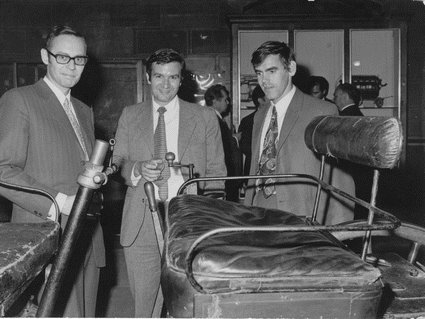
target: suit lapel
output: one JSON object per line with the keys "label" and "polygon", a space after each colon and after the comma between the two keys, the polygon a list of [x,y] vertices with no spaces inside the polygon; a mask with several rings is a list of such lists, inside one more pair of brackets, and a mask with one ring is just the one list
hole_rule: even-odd
{"label": "suit lapel", "polygon": [[[84,153],[73,128],[66,113],[63,108],[56,96],[42,78],[37,83],[37,88],[42,98],[46,100],[45,106],[48,113],[59,123],[61,127],[64,131],[78,146],[81,151],[82,158],[84,158]],[[76,111],[77,117],[80,123],[82,117],[81,111]],[[88,138],[84,133],[84,128],[83,133],[85,140]],[[89,154],[92,152],[88,150]],[[88,144],[91,145],[91,143]]]}
{"label": "suit lapel", "polygon": [[87,118],[87,113],[88,113],[84,108],[88,107],[84,105],[75,99],[76,98],[71,97],[71,102],[74,108],[82,133],[85,145],[89,156],[90,156],[92,151],[93,145],[92,146],[93,141],[89,134],[93,131],[92,125],[92,120],[91,118]]}
{"label": "suit lapel", "polygon": [[142,145],[146,145],[153,157],[154,151],[154,140],[153,117],[153,107],[152,102],[153,101],[149,100],[142,104],[139,109],[140,111],[136,121],[137,125],[134,132],[135,136],[135,141],[140,141],[140,148],[142,148]]}
{"label": "suit lapel", "polygon": [[277,153],[281,149],[289,135],[296,123],[301,113],[300,113],[303,104],[303,100],[301,92],[297,88],[295,93],[289,105],[286,113],[284,119],[281,130],[279,135],[279,139],[277,149]]}
{"label": "suit lapel", "polygon": [[196,123],[194,111],[192,109],[187,103],[180,99],[179,100],[179,130],[178,145],[179,159],[183,158],[184,154],[187,149],[197,123]]}
{"label": "suit lapel", "polygon": [[[271,106],[267,106],[269,107],[260,108],[256,113],[254,117],[253,131],[252,133],[254,144],[253,142],[252,149],[252,156],[251,169],[253,166],[256,170],[259,162],[259,158],[261,141],[261,135],[263,128],[264,125],[268,125],[270,123],[264,123],[268,111]],[[253,173],[256,174],[256,171]]]}

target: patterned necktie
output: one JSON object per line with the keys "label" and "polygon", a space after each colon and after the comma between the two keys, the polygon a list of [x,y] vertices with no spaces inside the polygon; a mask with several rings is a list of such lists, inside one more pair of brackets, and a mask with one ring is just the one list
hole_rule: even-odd
{"label": "patterned necktie", "polygon": [[[154,135],[154,157],[157,159],[161,159],[165,161],[165,156],[167,152],[166,135],[165,123],[164,118],[164,113],[167,111],[165,107],[162,106],[158,108],[159,117],[158,115],[158,123]],[[165,201],[168,197],[168,180],[170,176],[170,169],[167,163],[165,163],[165,166],[161,174],[162,178],[154,183],[159,187],[158,191],[159,195],[161,201]]]}
{"label": "patterned necktie", "polygon": [[85,155],[85,160],[88,161],[89,159],[82,132],[79,124],[74,114],[71,109],[71,105],[68,99],[65,99],[63,106],[66,113],[68,117],[76,135]]}
{"label": "patterned necktie", "polygon": [[[275,174],[276,166],[277,145],[278,139],[278,132],[277,113],[276,108],[273,104],[272,114],[269,126],[264,141],[263,149],[261,155],[259,163],[259,167],[257,175],[270,175]],[[265,198],[267,198],[276,193],[275,184],[275,178],[266,178],[262,179],[260,178],[256,180],[256,192],[262,190]]]}

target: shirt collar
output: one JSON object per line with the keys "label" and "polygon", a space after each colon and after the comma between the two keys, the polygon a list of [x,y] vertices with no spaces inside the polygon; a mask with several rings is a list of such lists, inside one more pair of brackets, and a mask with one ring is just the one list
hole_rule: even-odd
{"label": "shirt collar", "polygon": [[289,104],[291,101],[295,93],[296,88],[294,85],[291,90],[281,99],[275,104],[277,111],[286,109]]}
{"label": "shirt collar", "polygon": [[43,79],[56,96],[61,104],[63,105],[66,98],[69,102],[70,100],[70,90],[67,95],[64,95],[60,89],[58,88],[45,76]]}
{"label": "shirt collar", "polygon": [[[168,104],[164,106],[167,110],[168,114],[172,113],[171,112],[176,110],[178,106],[178,96],[176,95]],[[158,112],[157,111],[161,105],[160,105],[156,102],[155,101],[153,97],[152,96],[152,101],[153,107],[155,112]]]}
{"label": "shirt collar", "polygon": [[351,104],[349,104],[343,107],[341,110],[342,111],[347,108],[356,104],[353,103]]}
{"label": "shirt collar", "polygon": [[214,110],[219,118],[222,119],[223,119],[221,113],[214,109]]}

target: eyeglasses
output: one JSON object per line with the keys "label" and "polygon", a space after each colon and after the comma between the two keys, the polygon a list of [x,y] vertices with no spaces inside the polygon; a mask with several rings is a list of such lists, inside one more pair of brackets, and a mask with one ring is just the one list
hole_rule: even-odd
{"label": "eyeglasses", "polygon": [[82,66],[83,66],[87,63],[88,59],[88,57],[86,56],[79,56],[71,57],[67,55],[59,54],[54,54],[51,52],[46,48],[45,49],[46,51],[55,58],[57,63],[60,64],[67,64],[72,60],[74,60],[75,65]]}

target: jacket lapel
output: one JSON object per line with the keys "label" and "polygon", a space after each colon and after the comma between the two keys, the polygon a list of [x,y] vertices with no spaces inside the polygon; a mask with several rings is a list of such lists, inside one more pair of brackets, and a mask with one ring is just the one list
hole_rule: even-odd
{"label": "jacket lapel", "polygon": [[286,113],[284,119],[281,130],[279,135],[279,139],[277,149],[277,153],[281,149],[284,144],[290,133],[294,127],[301,113],[300,113],[303,104],[303,100],[302,93],[296,88],[295,93],[289,105]]}
{"label": "jacket lapel", "polygon": [[[66,113],[63,108],[56,96],[43,79],[40,79],[37,83],[37,88],[40,94],[46,101],[45,105],[48,113],[59,123],[61,127],[68,136],[78,145],[81,150],[81,153],[84,158],[83,151],[81,147],[77,137],[71,124]],[[77,117],[80,122],[81,115],[78,114],[82,111],[76,111]],[[91,152],[88,149],[89,155]],[[85,135],[85,140],[87,138]]]}
{"label": "jacket lapel", "polygon": [[261,135],[263,128],[264,125],[269,125],[269,123],[264,123],[268,111],[271,106],[272,105],[265,107],[259,109],[256,113],[254,117],[253,131],[252,134],[253,138],[252,153],[252,157],[251,168],[255,168],[254,174],[256,174],[256,169],[258,165],[259,161],[260,148],[261,142]]}
{"label": "jacket lapel", "polygon": [[[87,118],[86,119],[87,115],[86,109],[85,111],[84,108],[88,107],[86,106],[75,99],[75,98],[71,97],[71,102],[73,106],[76,115],[82,132],[83,138],[88,155],[90,156],[92,152],[93,144],[92,146],[93,141],[91,137],[90,139],[89,133],[92,133],[93,129],[92,124],[92,120],[91,118]],[[78,143],[80,147],[82,146]]]}
{"label": "jacket lapel", "polygon": [[137,126],[134,133],[135,135],[135,141],[140,141],[140,147],[142,150],[142,145],[146,145],[151,154],[152,158],[154,155],[154,140],[153,117],[153,109],[152,100],[148,100],[147,102],[141,104],[139,108],[139,114],[137,117]]}
{"label": "jacket lapel", "polygon": [[196,115],[194,113],[193,109],[187,103],[180,99],[179,100],[179,133],[178,144],[179,160],[182,159],[190,143],[191,138],[197,124],[195,119]]}

